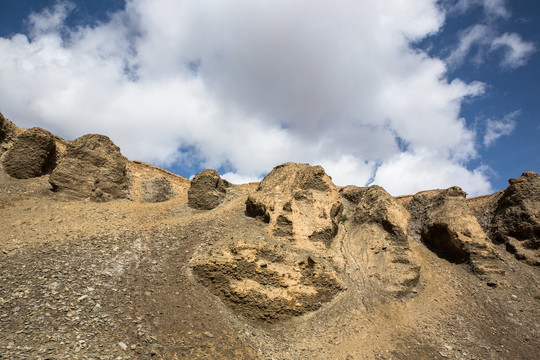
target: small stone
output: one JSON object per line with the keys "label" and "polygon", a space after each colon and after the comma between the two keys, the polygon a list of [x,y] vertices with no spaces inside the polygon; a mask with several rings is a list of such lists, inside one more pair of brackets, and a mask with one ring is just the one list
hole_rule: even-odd
{"label": "small stone", "polygon": [[205,334],[204,335],[210,338],[213,338],[214,336],[213,334],[207,331],[203,333]]}
{"label": "small stone", "polygon": [[84,295],[80,296],[77,300],[79,302],[84,300],[89,297],[87,296],[89,295]]}
{"label": "small stone", "polygon": [[127,345],[123,342],[119,342],[118,345],[122,350],[126,351],[127,349]]}

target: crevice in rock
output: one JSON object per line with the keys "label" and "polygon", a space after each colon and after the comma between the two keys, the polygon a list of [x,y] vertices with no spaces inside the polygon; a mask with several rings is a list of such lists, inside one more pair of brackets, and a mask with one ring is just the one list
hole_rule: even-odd
{"label": "crevice in rock", "polygon": [[432,251],[438,256],[452,263],[457,264],[466,263],[470,261],[470,254],[459,246],[453,239],[455,237],[449,230],[445,224],[435,224],[423,231],[421,238],[422,242]]}

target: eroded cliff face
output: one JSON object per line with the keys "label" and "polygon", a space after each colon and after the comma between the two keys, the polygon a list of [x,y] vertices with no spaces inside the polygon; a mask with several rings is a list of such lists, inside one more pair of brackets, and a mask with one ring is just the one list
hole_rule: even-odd
{"label": "eroded cliff face", "polygon": [[[467,350],[477,358],[491,358],[476,348],[479,341],[491,349],[504,343],[505,349],[512,348],[517,358],[534,358],[540,349],[534,341],[515,341],[495,335],[514,327],[523,338],[537,339],[537,301],[533,296],[540,293],[540,176],[532,171],[510,180],[508,188],[495,194],[469,199],[459,187],[424,191],[414,195],[393,197],[380,187],[336,186],[322,167],[290,162],[276,167],[258,184],[233,185],[222,179],[215,170],[204,170],[191,181],[147,164],[126,159],[110,139],[101,135],[87,135],[69,142],[40,129],[20,129],[0,115],[0,243],[5,259],[0,268],[0,302],[18,320],[7,326],[0,318],[0,333],[18,341],[43,343],[47,339],[31,329],[21,333],[16,324],[35,323],[41,328],[66,328],[74,334],[90,334],[97,325],[107,340],[129,328],[130,347],[110,349],[103,342],[78,347],[79,351],[98,358],[103,348],[118,357],[130,351],[133,357],[158,356],[165,358],[236,358],[249,354],[248,358],[382,358],[385,345],[396,358],[431,358],[442,353],[459,358]],[[70,308],[82,321],[66,323],[65,300],[71,288],[77,289]],[[100,311],[118,322],[118,326],[94,321]],[[59,345],[52,357],[70,357]],[[19,350],[0,341],[15,359]],[[81,308],[91,299],[95,299],[89,312]],[[123,315],[134,314],[128,321]]]}

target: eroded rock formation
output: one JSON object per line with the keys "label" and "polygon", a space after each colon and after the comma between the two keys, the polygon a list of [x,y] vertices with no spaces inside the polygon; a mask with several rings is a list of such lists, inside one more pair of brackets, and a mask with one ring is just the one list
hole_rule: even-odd
{"label": "eroded rock formation", "polygon": [[342,241],[345,252],[349,255],[347,270],[351,278],[366,287],[372,292],[377,292],[379,298],[410,295],[420,280],[420,267],[410,248],[407,232],[410,215],[404,207],[382,188],[378,186],[363,187],[347,186],[341,190],[341,195],[352,204],[351,210],[353,214],[352,220],[345,223],[346,233]]}
{"label": "eroded rock formation", "polygon": [[226,190],[230,185],[227,181],[223,180],[215,170],[207,169],[197,174],[193,179],[188,194],[188,205],[194,209],[205,210],[212,210],[222,203],[225,197]]}
{"label": "eroded rock formation", "polygon": [[69,144],[65,156],[50,175],[50,182],[54,190],[83,198],[90,198],[97,201],[106,201],[114,199],[123,199],[129,197],[129,181],[126,168],[127,160],[121,153],[119,148],[106,136],[94,134],[89,134],[78,138]]}
{"label": "eroded rock formation", "polygon": [[407,206],[413,217],[411,228],[420,238],[423,243],[440,257],[457,264],[468,263],[474,271],[480,274],[504,273],[499,265],[493,245],[479,223],[466,201],[466,193],[458,187],[452,187],[445,190],[436,190],[423,192],[416,194]]}
{"label": "eroded rock formation", "polygon": [[47,173],[50,173],[56,164],[56,150],[54,136],[49,132],[40,128],[33,128],[24,131],[16,137],[11,147],[6,153],[3,158],[3,162],[4,170],[11,176],[20,179],[26,179],[41,176]]}
{"label": "eroded rock formation", "polygon": [[10,121],[7,119],[0,113],[0,156],[12,145],[17,135],[22,131]]}
{"label": "eroded rock formation", "polygon": [[480,199],[471,199],[470,204],[486,232],[495,243],[504,243],[508,251],[515,255],[517,259],[521,260],[531,265],[540,266],[540,177],[538,173],[530,171],[523,173],[519,178],[509,179],[509,186],[504,190],[496,194],[485,196]]}
{"label": "eroded rock formation", "polygon": [[246,202],[246,215],[257,218],[268,224],[269,233],[275,236],[287,239],[301,247],[330,247],[338,229],[339,217],[341,213],[342,205],[337,189],[322,167],[305,164],[288,163],[275,167],[263,180],[256,191],[249,196]]}
{"label": "eroded rock formation", "polygon": [[284,244],[276,244],[269,240],[254,240],[247,241],[218,243],[207,251],[201,252],[191,262],[192,269],[199,280],[228,305],[239,314],[256,321],[273,322],[300,315],[306,312],[315,310],[333,298],[344,289],[344,285],[330,264],[319,256]]}

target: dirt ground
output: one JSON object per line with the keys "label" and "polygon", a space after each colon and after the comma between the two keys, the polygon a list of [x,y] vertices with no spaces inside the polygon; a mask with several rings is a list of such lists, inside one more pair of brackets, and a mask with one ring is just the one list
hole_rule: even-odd
{"label": "dirt ground", "polygon": [[[160,203],[141,202],[137,192],[131,200],[120,200],[102,203],[70,198],[51,191],[47,176],[25,180],[12,179],[0,170],[0,359],[348,359],[537,359],[540,352],[540,270],[517,260],[500,245],[495,248],[505,272],[494,284],[473,274],[466,264],[454,264],[440,258],[416,239],[409,238],[411,249],[420,266],[420,280],[412,295],[387,301],[362,287],[355,277],[360,267],[347,262],[337,270],[345,287],[338,295],[315,311],[272,323],[256,321],[235,311],[195,278],[189,260],[200,255],[204,248],[225,240],[248,240],[267,236],[264,222],[245,216],[245,201],[257,184],[230,187],[223,204],[211,211],[192,210],[187,204],[189,181],[177,177],[175,184],[176,198]],[[345,259],[352,244],[347,243],[348,222],[341,222],[336,239]],[[141,164],[132,164],[135,184],[148,168]]]}

